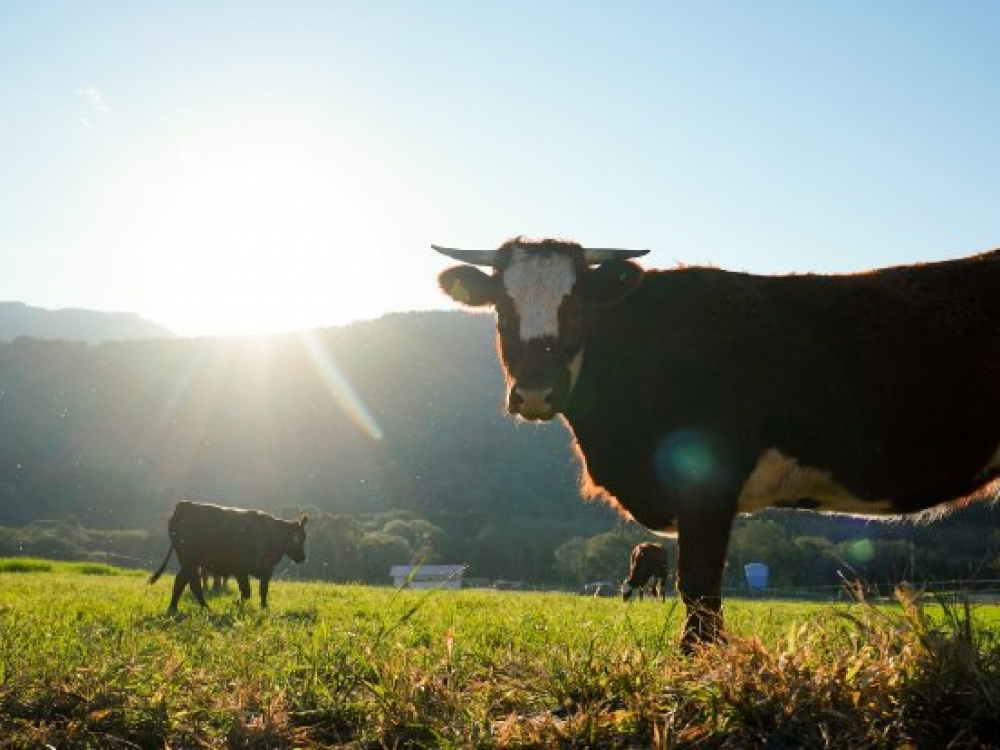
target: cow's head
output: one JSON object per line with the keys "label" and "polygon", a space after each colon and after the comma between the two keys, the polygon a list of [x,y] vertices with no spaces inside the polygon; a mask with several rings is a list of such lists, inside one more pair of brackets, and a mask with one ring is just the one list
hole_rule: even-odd
{"label": "cow's head", "polygon": [[532,241],[519,238],[508,241],[496,251],[458,250],[432,246],[435,250],[465,263],[493,267],[490,275],[468,264],[447,269],[439,277],[440,286],[450,297],[467,306],[494,306],[497,316],[500,351],[508,381],[508,411],[530,420],[547,420],[566,409],[584,357],[587,315],[596,306],[607,305],[625,297],[641,280],[643,269],[625,259],[645,254],[647,250],[587,249],[575,243],[552,240]]}
{"label": "cow's head", "polygon": [[622,599],[624,602],[628,602],[638,588],[633,585],[629,579],[623,582],[621,590]]}
{"label": "cow's head", "polygon": [[304,516],[297,522],[292,521],[286,522],[288,534],[287,543],[285,554],[296,563],[300,564],[305,562],[306,558],[305,545],[306,536],[305,527],[308,520],[308,516]]}

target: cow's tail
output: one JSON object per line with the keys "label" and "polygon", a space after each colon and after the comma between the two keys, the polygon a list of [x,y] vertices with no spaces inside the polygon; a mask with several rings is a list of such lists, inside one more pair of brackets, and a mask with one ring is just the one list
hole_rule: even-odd
{"label": "cow's tail", "polygon": [[154,584],[163,573],[168,563],[170,558],[174,551],[174,547],[172,543],[166,557],[158,570],[149,577],[148,584]]}

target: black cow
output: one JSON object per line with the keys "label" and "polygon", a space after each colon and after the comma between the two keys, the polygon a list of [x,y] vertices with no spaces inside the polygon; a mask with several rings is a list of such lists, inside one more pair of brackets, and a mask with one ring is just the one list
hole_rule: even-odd
{"label": "black cow", "polygon": [[260,511],[227,508],[215,505],[181,501],[176,505],[168,524],[171,547],[162,565],[149,579],[150,584],[155,583],[164,571],[172,553],[176,550],[180,568],[175,579],[169,612],[175,612],[181,595],[188,583],[201,606],[207,607],[203,592],[201,574],[207,572],[222,576],[235,576],[244,600],[251,596],[249,576],[259,578],[261,606],[266,608],[269,584],[275,567],[284,554],[297,563],[305,562],[306,516],[297,522],[282,520]]}
{"label": "black cow", "polygon": [[678,588],[688,610],[683,645],[718,636],[722,623],[721,578],[733,515],[772,505],[856,513],[900,514],[997,495],[1000,465],[1000,250],[965,259],[845,275],[760,276],[695,266],[651,272],[628,260],[647,251],[590,250],[570,242],[517,239],[493,251],[435,249],[464,262],[493,267],[491,275],[467,265],[450,268],[438,277],[443,290],[463,305],[496,307],[500,353],[509,385],[508,410],[528,420],[548,420],[561,413],[571,428],[592,488],[610,496],[625,515],[654,530],[678,534]]}
{"label": "black cow", "polygon": [[649,542],[645,542],[637,545],[631,553],[629,578],[624,581],[622,588],[622,595],[623,601],[628,601],[637,590],[641,601],[646,586],[651,585],[651,593],[654,598],[658,595],[663,602],[666,598],[666,586],[669,573],[669,563],[667,550],[661,545]]}

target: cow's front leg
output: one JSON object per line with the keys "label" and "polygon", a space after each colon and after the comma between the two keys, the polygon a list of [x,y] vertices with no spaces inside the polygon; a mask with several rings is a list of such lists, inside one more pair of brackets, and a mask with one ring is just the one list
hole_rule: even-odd
{"label": "cow's front leg", "polygon": [[259,590],[261,604],[262,608],[267,608],[267,598],[268,594],[270,577],[265,575],[259,579],[259,584],[260,592]]}
{"label": "cow's front leg", "polygon": [[188,574],[188,579],[193,593],[200,605],[204,608],[208,608],[207,600],[205,600],[200,571],[197,569],[192,569]]}
{"label": "cow's front leg", "polygon": [[718,510],[703,506],[678,516],[678,553],[677,588],[686,607],[687,616],[682,641],[682,648],[688,652],[696,643],[720,640],[723,623],[721,585],[726,552],[734,513],[730,509]]}

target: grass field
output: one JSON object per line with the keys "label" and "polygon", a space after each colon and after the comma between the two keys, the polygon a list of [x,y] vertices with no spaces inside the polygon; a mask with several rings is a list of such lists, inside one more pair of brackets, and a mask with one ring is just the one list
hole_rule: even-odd
{"label": "grass field", "polygon": [[727,603],[728,643],[685,657],[676,649],[680,607],[568,595],[461,591],[401,592],[367,587],[278,581],[272,588],[270,611],[237,603],[234,592],[214,598],[207,613],[186,596],[179,615],[166,616],[170,580],[149,587],[143,575],[100,566],[0,560],[0,747],[526,747],[537,746],[786,747],[987,747],[1000,735],[1000,618],[996,607],[929,607],[924,615],[909,600],[894,608],[749,602]]}

